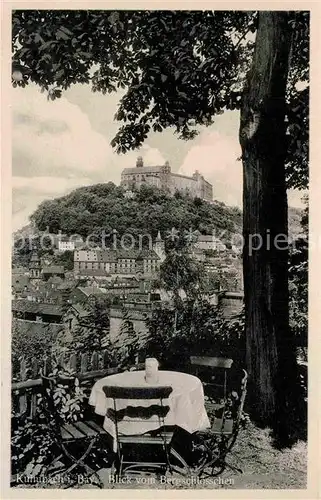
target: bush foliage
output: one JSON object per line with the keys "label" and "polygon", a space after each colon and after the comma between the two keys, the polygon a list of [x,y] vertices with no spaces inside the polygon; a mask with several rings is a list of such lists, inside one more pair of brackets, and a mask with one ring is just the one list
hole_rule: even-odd
{"label": "bush foliage", "polygon": [[[119,187],[109,182],[86,187],[82,187],[63,197],[43,202],[32,215],[31,219],[39,230],[44,231],[48,228],[51,232],[56,233],[60,230],[68,235],[79,234],[85,238],[90,235],[97,237],[97,242],[101,244],[101,234],[103,229],[107,234],[116,229],[120,236],[128,232],[134,235],[149,233],[155,238],[158,231],[164,232],[169,231],[174,227],[178,229],[197,229],[202,233],[210,233],[214,230],[225,230],[233,233],[235,226],[241,229],[241,211],[236,208],[230,208],[222,204],[210,204],[198,198],[193,198],[187,194],[176,197],[172,197],[166,192],[155,187],[144,186],[135,191],[136,195],[134,198],[125,198],[123,187]],[[110,238],[106,243],[114,241]]]}

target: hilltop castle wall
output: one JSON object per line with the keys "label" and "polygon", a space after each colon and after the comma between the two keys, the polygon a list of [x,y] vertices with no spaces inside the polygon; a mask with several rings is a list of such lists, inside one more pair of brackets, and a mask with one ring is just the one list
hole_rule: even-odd
{"label": "hilltop castle wall", "polygon": [[213,187],[197,170],[192,177],[171,172],[171,168],[168,162],[161,166],[144,166],[141,156],[139,157],[136,164],[136,167],[126,168],[122,171],[121,178],[121,185],[126,189],[130,190],[134,188],[138,188],[145,184],[168,190],[172,194],[178,191],[181,192],[189,192],[192,196],[201,198],[208,201],[212,201],[213,197]]}

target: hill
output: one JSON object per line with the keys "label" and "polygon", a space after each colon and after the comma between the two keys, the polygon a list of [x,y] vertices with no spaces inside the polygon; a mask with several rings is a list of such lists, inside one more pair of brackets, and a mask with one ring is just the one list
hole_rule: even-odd
{"label": "hill", "polygon": [[242,214],[238,208],[228,207],[221,203],[209,203],[202,200],[178,193],[173,197],[161,190],[150,186],[144,186],[134,192],[134,197],[130,198],[126,196],[124,189],[110,183],[78,188],[66,196],[50,201],[45,201],[37,209],[31,217],[31,221],[38,230],[43,231],[49,228],[50,232],[56,233],[60,230],[68,235],[79,234],[85,238],[89,235],[100,235],[103,229],[107,233],[117,229],[119,236],[128,233],[135,235],[148,233],[156,237],[158,230],[162,233],[170,230],[174,227],[179,230],[186,229],[198,230],[203,234],[210,233],[216,231],[238,232],[242,222]]}
{"label": "hill", "polygon": [[[16,238],[22,233],[27,234],[40,232],[48,230],[52,233],[62,232],[68,235],[79,234],[84,238],[91,236],[91,241],[101,242],[102,230],[107,234],[116,230],[120,236],[128,233],[134,236],[149,234],[155,238],[159,230],[163,235],[174,227],[179,230],[187,229],[198,230],[203,234],[214,234],[218,236],[224,232],[223,240],[228,239],[232,233],[242,233],[242,211],[237,207],[230,207],[218,201],[206,202],[198,198],[194,198],[186,194],[176,193],[173,198],[167,193],[155,187],[145,186],[133,192],[133,197],[128,197],[123,188],[110,182],[105,184],[99,184],[78,188],[67,195],[53,200],[43,201],[31,216],[31,223],[16,234]],[[289,208],[289,232],[292,237],[300,232],[301,210]]]}

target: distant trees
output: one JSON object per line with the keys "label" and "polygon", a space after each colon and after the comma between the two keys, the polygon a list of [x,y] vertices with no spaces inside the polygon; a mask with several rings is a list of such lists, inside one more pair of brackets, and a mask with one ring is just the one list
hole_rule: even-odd
{"label": "distant trees", "polygon": [[204,299],[200,299],[194,304],[187,300],[181,302],[178,308],[167,308],[154,311],[152,316],[147,322],[149,330],[149,337],[144,347],[147,354],[156,357],[165,368],[185,369],[189,362],[189,356],[194,355],[232,357],[236,365],[244,366],[245,358],[245,347],[244,314],[242,313],[232,320],[224,319],[219,309]]}
{"label": "distant trees", "polygon": [[[80,188],[65,196],[57,199],[43,202],[31,216],[31,220],[40,231],[45,231],[48,227],[55,232],[61,231],[67,234],[79,234],[85,238],[91,234],[93,242],[97,237],[97,242],[101,241],[101,236],[103,229],[107,234],[116,228],[120,236],[128,232],[134,235],[148,233],[155,237],[158,231],[165,232],[173,228],[188,230],[191,226],[194,230],[198,229],[203,233],[210,233],[214,230],[232,232],[236,226],[241,231],[242,216],[240,212],[221,204],[211,204],[184,194],[178,198],[171,196],[158,188],[150,186],[143,186],[137,191],[134,199],[125,198],[123,189],[111,183],[107,183]],[[54,213],[54,225],[49,221]],[[112,242],[112,237],[110,236],[105,243]]]}
{"label": "distant trees", "polygon": [[13,377],[19,372],[19,360],[22,355],[29,364],[34,360],[42,359],[46,356],[51,355],[53,346],[56,340],[57,336],[56,330],[52,328],[50,324],[37,325],[36,328],[31,325],[29,327],[25,323],[15,319],[13,319],[11,336],[12,368]]}
{"label": "distant trees", "polygon": [[306,206],[303,212],[301,221],[302,233],[292,244],[290,248],[289,265],[289,283],[290,301],[289,305],[290,313],[290,326],[295,335],[297,347],[307,347],[308,343],[308,252],[309,248],[308,237],[308,200],[306,199]]}
{"label": "distant trees", "polygon": [[53,259],[52,263],[55,265],[60,265],[64,266],[65,271],[72,270],[73,270],[74,266],[74,252],[72,251],[64,251],[63,253],[57,254],[53,257]]}
{"label": "distant trees", "polygon": [[81,324],[78,325],[72,333],[73,340],[71,345],[68,347],[75,352],[85,352],[90,353],[101,350],[103,346],[108,343],[109,325],[109,313],[110,301],[109,297],[98,297],[94,295],[85,303],[85,308],[88,312],[87,316],[81,320]]}

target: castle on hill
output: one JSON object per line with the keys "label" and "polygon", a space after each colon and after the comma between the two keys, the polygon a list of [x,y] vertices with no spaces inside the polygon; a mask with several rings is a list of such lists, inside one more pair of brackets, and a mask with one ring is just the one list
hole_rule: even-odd
{"label": "castle on hill", "polygon": [[143,185],[148,185],[157,187],[169,191],[172,195],[176,192],[188,193],[194,197],[198,197],[209,202],[213,200],[213,186],[196,170],[192,177],[187,176],[171,172],[171,168],[168,161],[164,165],[158,166],[144,166],[142,157],[137,157],[136,167],[131,167],[123,169],[121,176],[121,186],[130,191],[135,188],[139,188]]}

